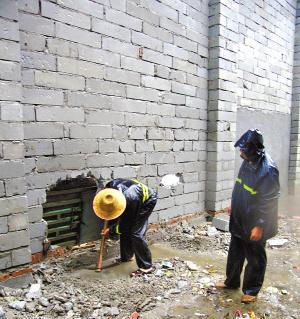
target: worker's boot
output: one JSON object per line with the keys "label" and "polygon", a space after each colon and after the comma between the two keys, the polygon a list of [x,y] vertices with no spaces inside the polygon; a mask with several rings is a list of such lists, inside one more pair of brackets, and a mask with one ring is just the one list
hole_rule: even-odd
{"label": "worker's boot", "polygon": [[240,288],[238,287],[234,287],[228,286],[223,282],[218,282],[215,284],[215,288],[220,289],[229,289],[234,290]]}
{"label": "worker's boot", "polygon": [[215,284],[215,288],[220,289],[227,289],[228,288],[224,282],[218,282]]}
{"label": "worker's boot", "polygon": [[257,297],[252,295],[248,295],[246,294],[242,296],[241,301],[243,303],[247,303],[245,304],[251,303],[256,301]]}
{"label": "worker's boot", "polygon": [[134,256],[131,257],[125,260],[120,257],[118,258],[116,258],[116,263],[130,262],[134,260]]}

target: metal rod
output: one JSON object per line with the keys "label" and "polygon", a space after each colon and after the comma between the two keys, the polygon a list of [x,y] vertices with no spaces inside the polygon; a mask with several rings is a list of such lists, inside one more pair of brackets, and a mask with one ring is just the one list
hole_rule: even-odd
{"label": "metal rod", "polygon": [[[98,260],[97,267],[96,271],[99,272],[103,271],[102,270],[103,257],[104,253],[105,241],[106,236],[105,232],[108,227],[108,221],[106,220],[105,219],[104,224],[101,234],[101,238],[100,247],[99,256]],[[103,233],[105,234],[102,234]]]}

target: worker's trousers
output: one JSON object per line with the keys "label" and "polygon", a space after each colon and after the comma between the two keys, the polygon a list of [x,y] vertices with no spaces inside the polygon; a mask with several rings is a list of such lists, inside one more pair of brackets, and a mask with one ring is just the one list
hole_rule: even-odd
{"label": "worker's trousers", "polygon": [[153,194],[141,209],[135,215],[134,219],[127,220],[121,218],[120,225],[121,234],[120,237],[120,243],[121,261],[127,261],[135,255],[136,261],[139,268],[148,269],[152,267],[152,259],[151,252],[145,239],[148,224],[148,220],[155,206],[156,202],[156,194]]}
{"label": "worker's trousers", "polygon": [[247,260],[247,264],[245,268],[243,281],[242,290],[244,294],[256,296],[259,292],[263,284],[267,261],[265,247],[266,241],[245,241],[237,237],[232,235],[228,254],[226,270],[226,277],[225,283],[228,288],[236,288],[240,287],[240,280],[241,274],[245,260]]}

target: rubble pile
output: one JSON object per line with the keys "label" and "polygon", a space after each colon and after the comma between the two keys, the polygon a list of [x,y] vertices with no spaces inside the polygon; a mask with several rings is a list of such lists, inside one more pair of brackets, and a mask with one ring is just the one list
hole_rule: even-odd
{"label": "rubble pile", "polygon": [[[80,251],[75,251],[68,256],[57,259],[51,259],[33,267],[34,283],[19,290],[5,287],[0,287],[0,318],[11,319],[26,318],[51,319],[57,318],[74,319],[126,319],[130,318],[151,319],[193,318],[216,319],[254,318],[258,319],[299,318],[296,305],[299,297],[299,277],[298,264],[293,264],[293,260],[288,262],[286,257],[282,260],[275,261],[288,274],[293,273],[295,285],[293,292],[291,287],[284,286],[285,278],[275,286],[266,286],[260,294],[262,301],[253,313],[248,307],[237,311],[236,304],[240,306],[239,299],[241,294],[233,295],[221,293],[215,288],[215,283],[224,277],[226,255],[230,239],[229,233],[216,230],[209,222],[196,225],[187,222],[183,222],[177,225],[164,228],[162,239],[179,252],[189,253],[192,258],[175,257],[169,258],[157,258],[154,263],[155,269],[153,273],[139,277],[131,278],[127,275],[113,280],[105,280],[95,276],[91,278],[78,275],[74,275],[78,269],[89,269],[94,273],[93,267],[97,253],[95,247]],[[281,220],[280,237],[288,240],[283,247],[267,248],[271,251],[278,252],[279,259],[283,256],[282,251],[286,253],[290,250],[294,255],[294,249],[299,250],[299,242],[297,238],[299,227],[291,229],[290,224]],[[206,255],[210,255],[211,263],[198,263],[194,261],[196,256],[203,256],[204,261]],[[175,314],[182,304],[185,311],[191,311],[192,315]],[[213,254],[217,254],[221,264],[214,263]],[[212,316],[205,309],[204,304],[216,315]],[[163,311],[163,315],[157,315],[157,310]],[[188,302],[193,304],[189,307]],[[173,307],[174,311],[169,310]]]}

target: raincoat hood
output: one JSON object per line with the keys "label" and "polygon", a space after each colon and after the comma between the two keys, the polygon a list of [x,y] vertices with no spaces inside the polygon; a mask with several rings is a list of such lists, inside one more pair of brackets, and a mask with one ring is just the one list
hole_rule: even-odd
{"label": "raincoat hood", "polygon": [[244,153],[250,157],[255,156],[259,156],[263,154],[264,154],[264,150],[263,139],[262,133],[257,129],[250,129],[244,133],[235,144],[234,147],[239,147]]}

